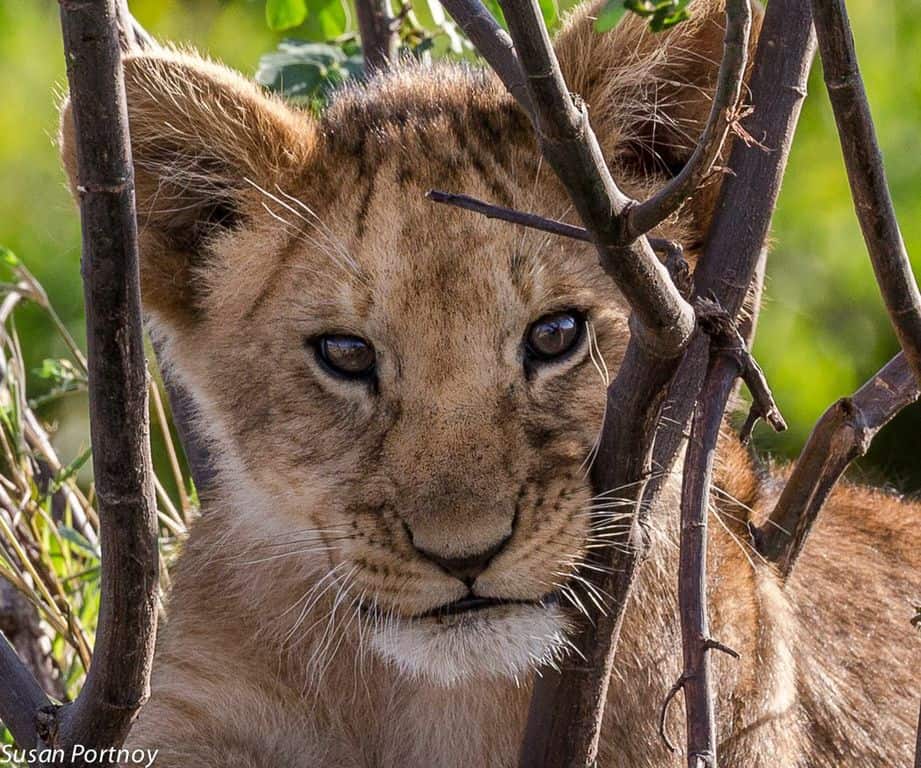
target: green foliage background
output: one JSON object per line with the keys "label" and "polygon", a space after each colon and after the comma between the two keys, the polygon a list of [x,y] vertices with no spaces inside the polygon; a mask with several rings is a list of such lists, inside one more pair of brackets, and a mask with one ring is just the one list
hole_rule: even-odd
{"label": "green foliage background", "polygon": [[[852,210],[831,115],[816,66],[775,223],[773,252],[756,350],[792,430],[780,437],[758,430],[758,447],[783,455],[795,455],[816,418],[833,399],[851,392],[897,351],[872,275]],[[56,127],[56,102],[64,84],[64,66],[55,0],[0,0],[0,243],[16,251],[42,283],[78,341],[83,341],[78,220],[66,189],[53,143]],[[919,0],[851,0],[850,6],[866,81],[906,242],[921,267],[921,17]],[[339,0],[306,0],[307,20],[297,28],[275,33],[266,26],[266,0],[132,0],[131,6],[141,23],[161,39],[192,44],[246,73],[255,74],[261,55],[273,50],[285,36],[320,42],[354,31],[354,11]],[[921,413],[915,407],[882,434],[862,471],[871,480],[887,480],[905,491],[921,489]],[[85,403],[81,394],[59,401],[46,416],[55,421],[62,455],[73,456],[87,443]],[[65,352],[39,312],[24,310],[18,325],[31,369]],[[438,21],[438,10],[420,0],[413,5],[418,24],[429,29]],[[450,48],[453,40],[443,34],[430,44],[436,56]],[[556,16],[555,0],[546,0],[548,15]],[[35,379],[33,395],[44,385]]]}

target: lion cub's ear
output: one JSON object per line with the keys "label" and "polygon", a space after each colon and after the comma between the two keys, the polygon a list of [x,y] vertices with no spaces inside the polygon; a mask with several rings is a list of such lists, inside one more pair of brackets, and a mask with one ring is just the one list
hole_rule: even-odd
{"label": "lion cub's ear", "polygon": [[[228,69],[187,54],[167,51],[125,59],[125,78],[135,176],[140,241],[142,290],[146,309],[174,327],[193,323],[207,284],[208,246],[215,238],[262,212],[254,184],[269,190],[303,167],[314,142],[313,120],[263,93],[256,85]],[[63,160],[73,189],[78,189],[73,116],[69,101],[63,106],[60,142]]]}
{"label": "lion cub's ear", "polygon": [[[591,122],[608,157],[618,162],[622,169],[638,178],[675,175],[689,158],[709,113],[722,55],[725,24],[725,0],[692,0],[689,6],[690,19],[664,32],[652,33],[646,19],[628,12],[611,32],[597,33],[594,22],[607,0],[586,3],[573,13],[557,37],[555,48],[568,84],[589,106]],[[753,52],[763,13],[758,2],[753,3],[753,24],[750,47]],[[709,201],[698,199],[695,217],[707,219]]]}

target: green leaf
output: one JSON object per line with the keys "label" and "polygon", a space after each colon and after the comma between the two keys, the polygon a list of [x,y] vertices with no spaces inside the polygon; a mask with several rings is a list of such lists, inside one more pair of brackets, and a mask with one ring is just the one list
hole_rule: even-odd
{"label": "green leaf", "polygon": [[274,30],[284,30],[298,26],[304,22],[307,16],[307,8],[305,0],[266,0],[265,12],[267,25]]}
{"label": "green leaf", "polygon": [[0,246],[0,259],[10,267],[18,267],[20,264],[20,260],[12,250],[4,246]]}
{"label": "green leaf", "polygon": [[80,533],[72,527],[61,525],[58,529],[61,538],[81,550],[85,553],[98,560],[101,558],[100,551]]}
{"label": "green leaf", "polygon": [[87,462],[92,454],[92,448],[87,448],[71,462],[59,470],[51,484],[50,493],[56,493],[69,479],[77,474]]}
{"label": "green leaf", "polygon": [[348,53],[344,49],[355,52],[355,47],[349,43],[342,47],[334,44],[305,42],[297,40],[285,40],[279,45],[277,50],[262,57],[256,76],[258,82],[288,99],[309,107],[323,106],[330,92],[349,79],[360,75],[363,70],[362,58],[358,52]]}
{"label": "green leaf", "polygon": [[548,29],[552,31],[559,26],[559,10],[556,0],[539,0],[539,4],[543,18]]}
{"label": "green leaf", "polygon": [[615,27],[626,12],[626,8],[620,0],[609,0],[597,18],[594,27],[597,32],[602,33],[609,31]]}

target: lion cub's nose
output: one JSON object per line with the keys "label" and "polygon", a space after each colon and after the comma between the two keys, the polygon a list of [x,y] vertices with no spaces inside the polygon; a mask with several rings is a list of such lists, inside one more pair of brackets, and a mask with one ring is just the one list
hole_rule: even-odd
{"label": "lion cub's nose", "polygon": [[487,549],[472,555],[460,557],[445,557],[431,551],[417,548],[420,553],[439,566],[449,574],[471,586],[476,579],[488,566],[491,561],[503,548],[509,539],[510,535]]}

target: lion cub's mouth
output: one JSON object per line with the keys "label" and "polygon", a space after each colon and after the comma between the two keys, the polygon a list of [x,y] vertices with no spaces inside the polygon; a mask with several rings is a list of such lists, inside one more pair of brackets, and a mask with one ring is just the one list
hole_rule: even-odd
{"label": "lion cub's mouth", "polygon": [[488,608],[513,605],[541,605],[543,601],[507,600],[485,597],[478,597],[474,595],[469,595],[463,598],[416,615],[413,619],[440,618],[481,611]]}
{"label": "lion cub's mouth", "polygon": [[506,599],[487,597],[480,597],[472,594],[460,599],[416,615],[411,618],[415,619],[444,618],[482,611],[490,608],[520,606],[546,607],[557,602],[555,592],[536,600]]}

